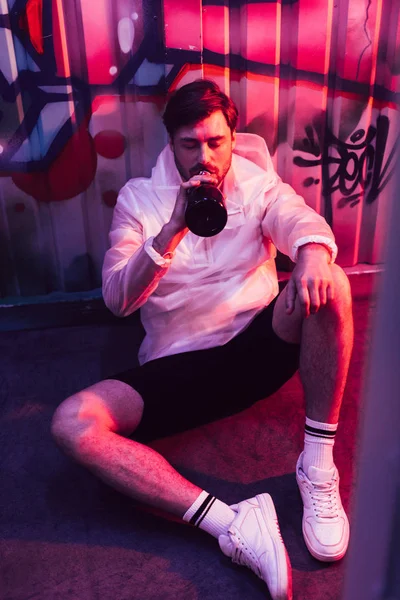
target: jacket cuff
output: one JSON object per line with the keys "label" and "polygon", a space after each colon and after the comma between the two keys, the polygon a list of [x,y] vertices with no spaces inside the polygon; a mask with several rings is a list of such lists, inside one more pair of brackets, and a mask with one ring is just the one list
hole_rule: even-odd
{"label": "jacket cuff", "polygon": [[328,249],[331,255],[331,259],[330,264],[334,263],[337,256],[338,250],[336,243],[330,238],[320,235],[310,235],[299,239],[295,242],[292,248],[292,252],[290,257],[293,262],[297,262],[299,248],[309,243],[315,243],[323,245]]}
{"label": "jacket cuff", "polygon": [[154,236],[148,238],[144,244],[144,249],[148,255],[158,266],[166,268],[166,267],[170,266],[173,257],[175,253],[171,252],[168,252],[165,254],[163,256],[156,251],[153,246]]}

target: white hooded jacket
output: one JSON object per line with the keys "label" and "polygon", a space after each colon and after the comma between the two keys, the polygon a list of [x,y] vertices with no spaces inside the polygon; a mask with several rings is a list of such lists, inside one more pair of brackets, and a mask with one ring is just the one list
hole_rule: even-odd
{"label": "white hooded jacket", "polygon": [[[272,301],[279,291],[275,264],[276,248],[296,262],[298,247],[310,242],[322,243],[330,249],[333,262],[338,251],[332,231],[324,219],[308,206],[300,196],[276,174],[264,140],[257,135],[238,133],[231,166],[223,185],[229,219],[224,230],[212,238],[200,238],[189,231],[179,244],[171,261],[156,255],[150,243],[171,216],[181,181],[171,149],[168,145],[160,155],[149,179],[133,178],[121,189],[114,212],[110,236],[111,248],[107,251],[103,266],[103,297],[108,308],[117,316],[126,316],[141,307],[141,317],[146,335],[139,352],[140,364],[165,355],[223,345],[245,328],[260,311]],[[134,297],[127,292],[128,283],[137,268],[138,258],[143,251],[154,259],[154,275],[151,283],[140,287]]]}

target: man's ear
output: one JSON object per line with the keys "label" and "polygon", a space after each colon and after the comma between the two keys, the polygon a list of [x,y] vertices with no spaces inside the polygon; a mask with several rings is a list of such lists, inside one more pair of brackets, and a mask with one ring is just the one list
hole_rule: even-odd
{"label": "man's ear", "polygon": [[173,150],[173,141],[171,137],[169,135],[169,145],[172,150]]}
{"label": "man's ear", "polygon": [[236,145],[236,131],[235,129],[232,133],[232,149],[234,149]]}

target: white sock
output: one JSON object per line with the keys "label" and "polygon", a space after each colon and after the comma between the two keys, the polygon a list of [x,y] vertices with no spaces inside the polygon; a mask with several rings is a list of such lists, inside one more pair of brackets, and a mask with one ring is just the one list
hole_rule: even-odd
{"label": "white sock", "polygon": [[303,462],[303,470],[307,475],[310,465],[321,469],[328,470],[334,466],[333,453],[334,440],[338,424],[331,424],[314,421],[306,417]]}
{"label": "white sock", "polygon": [[220,501],[203,490],[195,501],[183,516],[183,520],[207,532],[218,539],[219,535],[226,534],[236,514],[228,505]]}

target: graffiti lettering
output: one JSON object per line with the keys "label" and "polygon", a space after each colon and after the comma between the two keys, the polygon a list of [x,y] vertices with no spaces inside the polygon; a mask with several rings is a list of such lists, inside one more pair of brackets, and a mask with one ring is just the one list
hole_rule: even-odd
{"label": "graffiti lettering", "polygon": [[[389,130],[389,119],[385,116],[378,116],[376,126],[370,126],[366,132],[362,129],[357,129],[350,137],[350,143],[344,142],[339,139],[327,128],[321,155],[321,144],[316,143],[311,126],[306,128],[307,137],[304,141],[304,151],[318,158],[315,159],[306,159],[300,156],[294,157],[294,164],[300,167],[322,166],[323,184],[322,192],[325,198],[329,198],[334,192],[339,191],[342,196],[338,202],[338,207],[342,208],[348,205],[354,208],[360,201],[361,197],[365,196],[365,202],[369,204],[373,203],[388,183],[394,172],[394,160],[399,140],[395,142],[384,164]],[[305,180],[305,186],[310,185],[310,177]],[[332,154],[332,150],[336,152],[336,156]]]}

